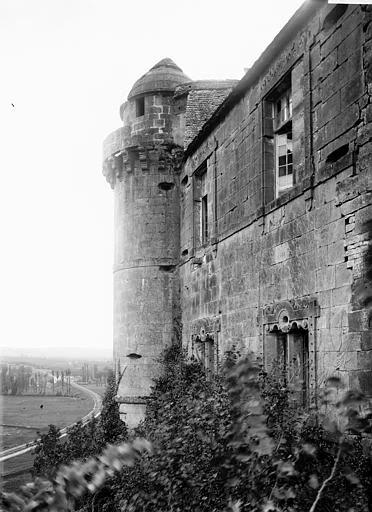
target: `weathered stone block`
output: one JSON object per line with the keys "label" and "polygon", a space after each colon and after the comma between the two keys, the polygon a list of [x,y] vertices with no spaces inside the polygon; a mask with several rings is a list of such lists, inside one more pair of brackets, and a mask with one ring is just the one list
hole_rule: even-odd
{"label": "weathered stone block", "polygon": [[353,281],[353,277],[352,272],[351,270],[347,268],[347,266],[345,262],[336,265],[335,270],[335,284],[336,288],[341,287],[347,285],[351,285]]}
{"label": "weathered stone block", "polygon": [[362,351],[358,352],[358,369],[365,370],[371,370],[372,366],[372,350],[367,350],[369,351]]}
{"label": "weathered stone block", "polygon": [[372,394],[372,372],[369,368],[364,371],[358,372],[358,378],[361,391],[367,395],[367,396],[371,396]]}
{"label": "weathered stone block", "polygon": [[[321,309],[319,318],[317,320],[317,328],[320,329],[329,329],[330,327],[331,312],[331,308],[329,307],[322,307]],[[331,294],[331,291],[328,292]]]}
{"label": "weathered stone block", "polygon": [[340,328],[347,327],[348,325],[348,316],[349,306],[347,305],[343,305],[339,306],[335,306],[331,308],[330,323],[330,327],[333,328]]}
{"label": "weathered stone block", "polygon": [[355,351],[359,351],[361,348],[361,334],[359,333],[349,333],[347,334],[342,334],[340,337],[340,341],[339,350],[342,351],[348,351],[346,352]]}
{"label": "weathered stone block", "polygon": [[369,330],[369,331],[361,333],[361,350],[372,350],[372,330]]}
{"label": "weathered stone block", "polygon": [[316,271],[316,288],[320,291],[329,290],[334,288],[335,286],[335,268],[333,267],[327,267],[317,270]]}
{"label": "weathered stone block", "polygon": [[332,290],[324,290],[326,291],[321,291],[317,292],[317,299],[320,307],[323,308],[328,308],[332,306]]}
{"label": "weathered stone block", "polygon": [[341,108],[343,108],[358,100],[362,96],[364,91],[363,88],[362,74],[358,74],[341,89]]}
{"label": "weathered stone block", "polygon": [[340,100],[340,95],[339,91],[337,91],[320,105],[319,110],[317,117],[317,124],[318,128],[320,128],[329,122],[339,114],[341,105]]}
{"label": "weathered stone block", "polygon": [[332,290],[332,302],[334,306],[345,305],[349,304],[351,296],[351,289],[350,285],[348,285],[344,286],[338,287]]}
{"label": "weathered stone block", "polygon": [[343,239],[345,232],[345,224],[343,219],[340,219],[327,225],[320,229],[315,231],[315,239],[319,246],[323,246],[328,245],[336,241]]}
{"label": "weathered stone block", "polygon": [[335,178],[331,178],[320,186],[317,186],[314,193],[316,205],[319,206],[326,203],[333,201],[335,197],[336,189],[336,182]]}
{"label": "weathered stone block", "polygon": [[342,204],[340,208],[341,210],[342,215],[346,216],[370,204],[371,204],[372,198],[372,194],[370,193],[365,193],[367,194],[362,194],[357,196],[356,198],[346,202]]}
{"label": "weathered stone block", "polygon": [[[327,261],[328,265],[334,265],[339,263],[343,263],[345,260],[345,254],[344,241],[342,238],[341,240],[337,240],[327,246]],[[337,275],[337,268],[336,271],[336,287],[347,283],[338,284]]]}
{"label": "weathered stone block", "polygon": [[338,52],[337,59],[339,65],[351,55],[355,52],[360,51],[361,47],[361,27],[357,26],[355,30],[344,39],[338,47]]}
{"label": "weathered stone block", "polygon": [[275,263],[279,263],[289,258],[290,256],[289,244],[287,242],[275,247],[274,246],[273,258],[273,262]]}
{"label": "weathered stone block", "polygon": [[364,310],[357,310],[359,311],[354,311],[349,313],[348,315],[349,329],[350,332],[356,332],[367,331],[369,330],[368,321],[368,315],[366,311]]}

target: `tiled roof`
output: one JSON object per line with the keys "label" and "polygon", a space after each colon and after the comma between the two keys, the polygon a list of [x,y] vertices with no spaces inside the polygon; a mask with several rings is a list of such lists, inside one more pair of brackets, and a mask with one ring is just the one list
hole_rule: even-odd
{"label": "tiled roof", "polygon": [[[210,117],[217,108],[225,99],[230,93],[237,82],[233,80],[228,80],[224,81],[208,81],[194,82],[188,86],[188,95],[186,109],[186,120],[184,146],[186,149],[199,132],[204,124]],[[176,94],[181,92],[181,89],[186,89],[187,85],[178,88]]]}

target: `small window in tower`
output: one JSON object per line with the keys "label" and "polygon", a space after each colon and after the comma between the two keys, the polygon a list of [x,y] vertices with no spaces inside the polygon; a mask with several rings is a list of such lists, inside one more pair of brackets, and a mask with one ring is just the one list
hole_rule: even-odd
{"label": "small window in tower", "polygon": [[144,115],[145,113],[145,98],[143,97],[141,98],[136,99],[136,117],[139,117]]}

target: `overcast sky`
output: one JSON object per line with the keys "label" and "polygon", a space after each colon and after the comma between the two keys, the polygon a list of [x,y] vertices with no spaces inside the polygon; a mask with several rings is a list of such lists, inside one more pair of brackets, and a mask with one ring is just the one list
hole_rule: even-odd
{"label": "overcast sky", "polygon": [[103,137],[120,126],[118,110],[134,82],[160,59],[170,56],[191,79],[242,78],[245,68],[249,68],[301,4],[300,0],[268,0],[255,2],[246,0],[172,0],[0,0],[0,80],[1,177],[0,200],[1,239],[0,288],[1,292],[0,347],[47,347],[60,351],[62,347],[80,347],[88,354],[100,349],[111,355],[112,344],[113,194],[101,173],[101,150]]}

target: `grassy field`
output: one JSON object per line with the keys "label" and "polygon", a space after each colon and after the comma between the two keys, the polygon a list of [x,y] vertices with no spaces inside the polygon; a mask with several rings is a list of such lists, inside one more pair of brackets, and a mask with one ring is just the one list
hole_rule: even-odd
{"label": "grassy field", "polygon": [[1,445],[1,449],[3,450],[22,444],[34,441],[38,436],[39,438],[38,432],[43,433],[47,431],[48,427],[31,429],[25,429],[21,427],[12,427],[0,426],[0,436],[2,441]]}
{"label": "grassy field", "polygon": [[[79,397],[35,396],[15,396],[9,395],[1,397],[2,405],[2,418],[1,422],[3,427],[3,449],[9,448],[17,445],[29,442],[37,437],[37,431],[43,432],[48,429],[48,424],[53,424],[60,428],[68,425],[76,421],[90,412],[93,407],[93,399],[82,393]],[[26,429],[20,427],[31,427]]]}
{"label": "grassy field", "polygon": [[[37,432],[47,432],[49,424],[53,424],[60,428],[69,425],[89,413],[93,407],[93,399],[82,392],[79,396],[73,397],[41,396],[1,396],[2,417],[1,421],[2,425],[1,430],[3,449],[5,449],[34,440],[38,437]],[[0,470],[3,489],[9,492],[16,489],[24,483],[32,479],[29,469],[33,462],[33,453],[27,453],[4,462]]]}
{"label": "grassy field", "polygon": [[1,487],[3,491],[8,492],[16,491],[21,485],[32,481],[31,469],[33,464],[34,455],[30,452],[6,461],[0,465],[1,475]]}

